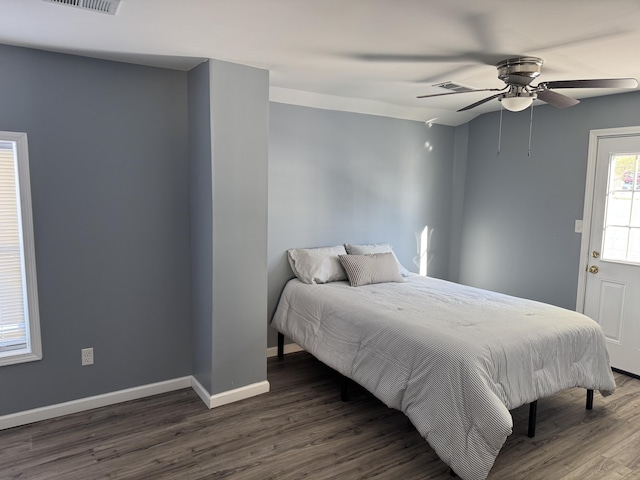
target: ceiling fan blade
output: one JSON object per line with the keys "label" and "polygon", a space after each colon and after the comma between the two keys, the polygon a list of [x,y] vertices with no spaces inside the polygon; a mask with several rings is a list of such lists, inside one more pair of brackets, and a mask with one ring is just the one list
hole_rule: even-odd
{"label": "ceiling fan blade", "polygon": [[571,88],[636,88],[638,85],[638,81],[634,78],[613,78],[611,79],[576,80],[565,80],[544,82],[539,85],[546,89]]}
{"label": "ceiling fan blade", "polygon": [[453,68],[429,77],[424,77],[413,81],[413,83],[425,83],[431,85],[445,81],[448,79],[457,78],[461,72],[468,71],[474,68],[479,68],[473,66],[465,65],[455,68]]}
{"label": "ceiling fan blade", "polygon": [[542,90],[537,93],[537,98],[545,102],[558,108],[565,108],[573,106],[581,102],[576,99],[567,96],[550,90]]}
{"label": "ceiling fan blade", "polygon": [[517,54],[500,52],[492,53],[473,51],[467,51],[465,52],[456,52],[441,54],[420,54],[388,53],[348,53],[344,55],[346,58],[369,62],[409,63],[441,63],[475,65],[489,65],[493,66],[499,61],[505,58],[517,57]]}
{"label": "ceiling fan blade", "polygon": [[396,63],[398,62],[419,63],[483,63],[474,52],[463,52],[441,55],[435,54],[392,54],[364,53],[346,55],[350,58],[358,60],[377,62],[389,62]]}
{"label": "ceiling fan blade", "polygon": [[490,52],[494,52],[498,50],[497,38],[495,33],[496,29],[496,20],[495,16],[488,13],[478,13],[476,14],[468,14],[462,16],[461,21],[465,27],[472,35],[479,46],[479,51]]}
{"label": "ceiling fan blade", "polygon": [[463,91],[458,91],[442,93],[436,94],[424,95],[416,97],[417,98],[428,98],[442,96],[454,95],[456,94],[471,93],[487,91],[497,91],[501,92],[505,90],[509,87],[504,87],[506,88],[498,89],[495,88],[491,89],[482,89]]}
{"label": "ceiling fan blade", "polygon": [[604,31],[596,32],[591,30],[587,35],[578,37],[569,38],[563,41],[539,46],[532,49],[532,54],[534,51],[536,56],[540,52],[559,49],[562,47],[585,44],[592,44],[604,39],[617,37],[629,34],[631,30],[630,28],[621,28],[617,27]]}
{"label": "ceiling fan blade", "polygon": [[460,109],[456,111],[459,112],[469,110],[485,103],[499,97],[503,95],[503,93],[499,93],[494,95],[493,95]]}

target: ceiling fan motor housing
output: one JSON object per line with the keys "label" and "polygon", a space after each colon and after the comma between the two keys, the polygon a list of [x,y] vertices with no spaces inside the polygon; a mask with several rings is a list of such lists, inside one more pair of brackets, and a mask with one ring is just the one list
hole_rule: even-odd
{"label": "ceiling fan motor housing", "polygon": [[508,85],[529,85],[536,77],[540,75],[543,59],[536,57],[518,57],[504,60],[496,64],[498,71],[498,77]]}

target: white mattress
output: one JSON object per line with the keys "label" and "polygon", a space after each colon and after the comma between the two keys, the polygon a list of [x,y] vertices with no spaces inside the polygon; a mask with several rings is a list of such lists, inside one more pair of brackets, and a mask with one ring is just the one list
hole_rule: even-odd
{"label": "white mattress", "polygon": [[615,388],[604,337],[598,324],[584,315],[561,308],[412,274],[406,282],[350,287],[346,281],[319,285],[307,285],[294,278],[286,285],[271,325],[328,365],[365,387],[388,406],[403,411],[439,456],[464,480],[480,480],[486,478],[503,444],[512,431],[511,409],[571,387],[600,390],[603,395],[611,394]]}

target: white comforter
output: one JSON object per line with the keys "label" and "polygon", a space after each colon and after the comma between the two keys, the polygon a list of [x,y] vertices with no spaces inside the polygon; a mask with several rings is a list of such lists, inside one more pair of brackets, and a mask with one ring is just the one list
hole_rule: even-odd
{"label": "white comforter", "polygon": [[406,282],[350,287],[345,281],[321,285],[307,285],[294,278],[286,286],[271,324],[320,360],[365,387],[388,406],[403,411],[439,456],[464,480],[485,480],[506,438],[512,433],[511,409],[571,387],[600,390],[603,395],[611,394],[615,388],[603,334],[598,324],[585,316],[565,309],[412,274]]}

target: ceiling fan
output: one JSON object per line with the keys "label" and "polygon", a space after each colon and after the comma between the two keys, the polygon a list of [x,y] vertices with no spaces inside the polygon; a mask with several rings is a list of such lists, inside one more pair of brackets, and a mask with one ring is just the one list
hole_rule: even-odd
{"label": "ceiling fan", "polygon": [[541,100],[558,108],[564,108],[579,104],[578,100],[554,91],[555,89],[576,88],[634,88],[638,87],[638,81],[634,78],[593,79],[589,80],[566,80],[543,82],[536,85],[531,85],[532,81],[540,75],[543,59],[536,57],[516,57],[500,61],[495,65],[498,71],[498,77],[507,85],[503,88],[479,89],[418,96],[417,98],[426,98],[473,92],[492,91],[500,92],[457,110],[461,112],[471,109],[497,98],[505,109],[512,111],[521,111],[530,106],[535,99]]}

